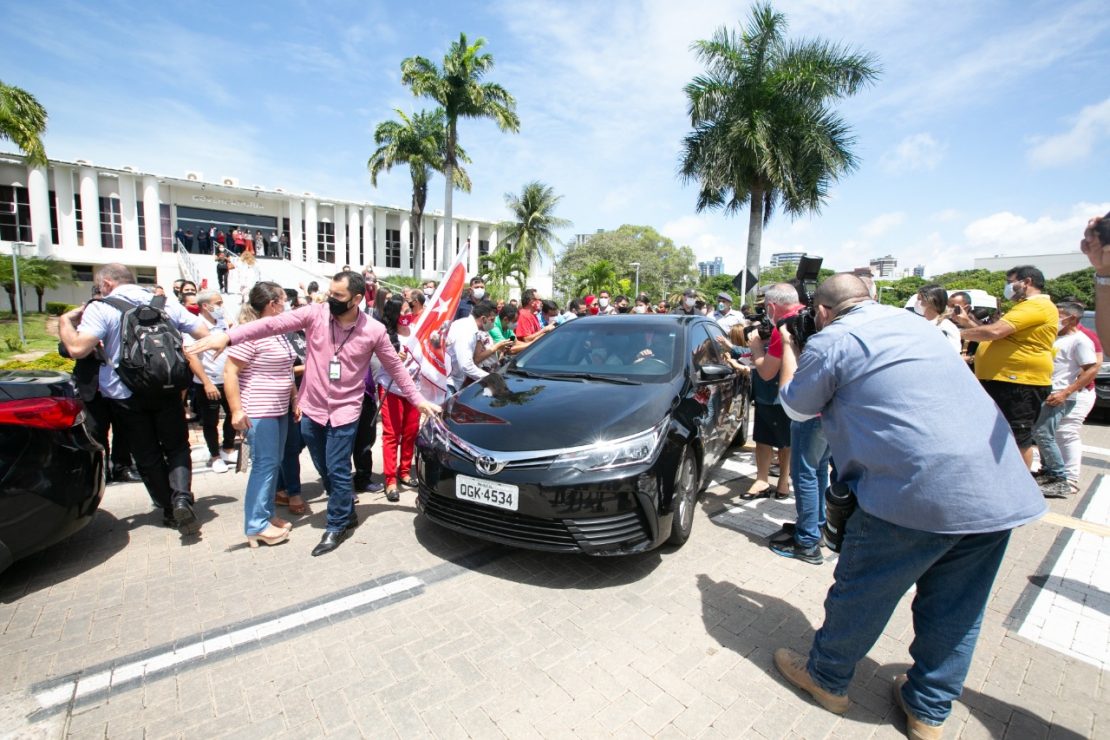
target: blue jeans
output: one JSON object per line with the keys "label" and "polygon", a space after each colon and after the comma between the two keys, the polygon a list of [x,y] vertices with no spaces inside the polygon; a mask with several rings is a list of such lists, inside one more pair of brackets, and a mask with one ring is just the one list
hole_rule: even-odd
{"label": "blue jeans", "polygon": [[246,431],[250,446],[251,466],[244,499],[245,533],[250,536],[263,532],[269,525],[270,520],[274,515],[274,500],[278,471],[285,443],[289,420],[285,416],[251,419],[251,427]]}
{"label": "blue jeans", "polygon": [[792,421],[791,426],[791,446],[790,473],[794,489],[797,514],[795,541],[800,546],[809,548],[817,545],[820,539],[820,528],[825,522],[824,493],[829,484],[830,447],[818,416],[804,422]]}
{"label": "blue jeans", "polygon": [[921,720],[934,724],[942,723],[951,711],[951,702],[960,695],[969,668],[984,610],[1010,536],[1010,530],[970,535],[942,535],[896,526],[857,509],[848,520],[843,547],[834,574],[835,580],[825,600],[825,622],[816,634],[806,668],[816,683],[833,694],[845,695],[857,664],[876,642],[900,599],[914,583],[918,587],[912,603],[915,637],[909,649],[913,662],[903,694],[906,706]]}
{"label": "blue jeans", "polygon": [[315,466],[322,479],[328,497],[327,520],[326,530],[330,532],[343,532],[354,515],[352,475],[352,456],[353,444],[358,424],[357,420],[338,427],[319,424],[304,415],[301,422],[301,434]]}
{"label": "blue jeans", "polygon": [[300,424],[294,421],[292,411],[288,415],[288,431],[281,463],[279,470],[277,488],[285,491],[288,496],[296,496],[301,494],[300,466],[300,454],[305,446],[300,429]]}
{"label": "blue jeans", "polygon": [[1058,445],[1055,438],[1057,428],[1061,419],[1074,409],[1077,400],[1074,395],[1059,406],[1042,405],[1041,410],[1033,431],[1034,440],[1038,447],[1040,454],[1041,468],[1044,473],[1055,478],[1066,478],[1066,468]]}

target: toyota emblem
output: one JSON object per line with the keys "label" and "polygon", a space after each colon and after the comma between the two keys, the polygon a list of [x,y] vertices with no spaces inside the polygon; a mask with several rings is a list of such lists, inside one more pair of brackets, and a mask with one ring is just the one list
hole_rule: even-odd
{"label": "toyota emblem", "polygon": [[476,461],[476,466],[479,471],[487,475],[494,475],[498,473],[505,467],[505,463],[497,460],[490,456],[479,456]]}

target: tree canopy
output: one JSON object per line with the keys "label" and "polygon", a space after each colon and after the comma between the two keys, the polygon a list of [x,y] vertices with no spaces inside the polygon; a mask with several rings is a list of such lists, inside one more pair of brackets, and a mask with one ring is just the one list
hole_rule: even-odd
{"label": "tree canopy", "polygon": [[500,244],[522,254],[529,266],[540,255],[550,259],[554,257],[552,243],[556,240],[555,229],[569,227],[571,222],[554,214],[555,209],[563,197],[556,194],[553,188],[538,181],[533,181],[524,185],[520,194],[505,193],[505,204],[513,216],[499,226],[501,233]]}
{"label": "tree canopy", "polygon": [[613,266],[615,281],[627,279],[634,284],[636,269],[630,263],[639,262],[639,289],[657,301],[666,292],[674,292],[677,286],[693,286],[697,284],[697,273],[694,267],[694,252],[687,246],[676,246],[672,240],[663,236],[650,226],[624,225],[617,229],[596,233],[582,244],[568,244],[556,263],[554,273],[556,292],[563,297],[578,297],[579,277],[594,263],[605,259]]}
{"label": "tree canopy", "polygon": [[24,153],[29,164],[36,166],[46,166],[48,162],[44,146],[41,139],[46,130],[48,116],[46,111],[32,94],[18,87],[8,85],[0,81],[0,140],[10,140]]}

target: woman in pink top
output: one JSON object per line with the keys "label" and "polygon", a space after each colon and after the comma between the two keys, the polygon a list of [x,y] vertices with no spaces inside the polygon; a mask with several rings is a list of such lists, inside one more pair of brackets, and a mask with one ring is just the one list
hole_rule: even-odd
{"label": "woman in pink top", "polygon": [[[224,372],[224,388],[235,429],[246,431],[251,453],[251,468],[244,498],[245,532],[250,547],[255,548],[260,541],[268,545],[278,544],[288,538],[292,525],[275,517],[274,502],[277,478],[289,424],[288,409],[292,400],[294,417],[298,422],[300,417],[292,371],[297,355],[285,337],[280,335],[239,343],[227,350],[228,359]],[[259,282],[251,290],[240,316],[240,323],[281,314],[286,297],[283,289],[274,282]]]}

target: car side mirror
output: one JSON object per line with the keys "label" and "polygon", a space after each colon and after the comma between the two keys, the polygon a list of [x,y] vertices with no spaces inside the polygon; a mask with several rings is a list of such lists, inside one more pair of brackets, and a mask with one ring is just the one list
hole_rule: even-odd
{"label": "car side mirror", "polygon": [[721,380],[731,376],[733,372],[730,366],[716,363],[707,363],[700,366],[699,371],[699,379],[704,382],[711,382]]}

